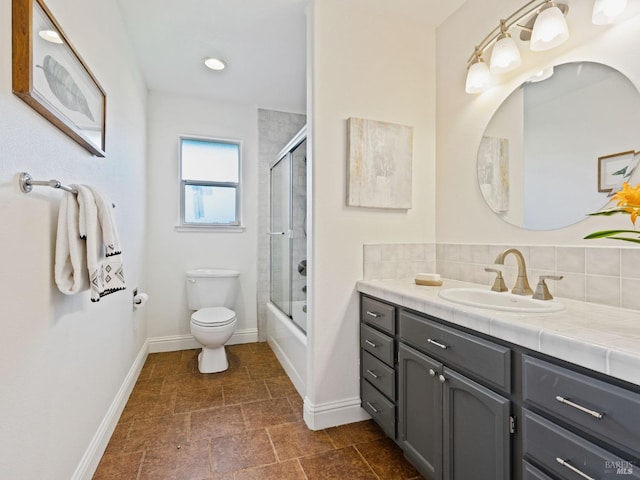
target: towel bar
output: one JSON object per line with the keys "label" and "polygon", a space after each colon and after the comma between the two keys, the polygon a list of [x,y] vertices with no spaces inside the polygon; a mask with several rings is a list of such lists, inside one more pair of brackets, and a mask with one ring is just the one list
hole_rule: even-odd
{"label": "towel bar", "polygon": [[22,172],[19,178],[19,185],[22,192],[27,193],[31,192],[33,186],[50,186],[48,187],[59,189],[76,194],[78,193],[77,190],[71,187],[64,185],[60,181],[53,179],[46,181],[33,180],[30,174],[26,172]]}

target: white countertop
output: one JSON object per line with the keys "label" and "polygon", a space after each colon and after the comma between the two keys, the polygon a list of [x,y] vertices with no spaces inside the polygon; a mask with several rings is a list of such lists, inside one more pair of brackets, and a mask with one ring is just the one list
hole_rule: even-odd
{"label": "white countertop", "polygon": [[463,287],[490,288],[486,286],[445,279],[441,287],[417,286],[412,279],[397,280],[379,280],[359,281],[356,286],[358,291],[441,319],[608,375],[640,386],[640,312],[636,311],[558,298],[567,307],[563,311],[549,314],[533,313],[516,313],[464,306],[441,299],[437,294],[441,289]]}

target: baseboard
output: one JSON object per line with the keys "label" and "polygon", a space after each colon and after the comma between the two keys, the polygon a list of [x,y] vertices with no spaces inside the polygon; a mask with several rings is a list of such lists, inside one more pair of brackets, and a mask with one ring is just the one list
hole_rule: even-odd
{"label": "baseboard", "polygon": [[90,480],[94,473],[102,457],[130,395],[134,387],[148,354],[149,348],[148,341],[145,341],[127,374],[122,384],[97,430],[74,473],[70,480]]}
{"label": "baseboard", "polygon": [[[149,347],[149,353],[167,352],[194,349],[202,347],[191,334],[185,334],[183,335],[176,335],[160,337],[152,337],[148,339]],[[247,343],[253,343],[258,341],[258,332],[256,328],[251,329],[236,330],[232,337],[226,345],[242,344]]]}
{"label": "baseboard", "polygon": [[361,401],[359,397],[316,405],[311,404],[307,396],[304,400],[304,420],[307,426],[312,430],[319,430],[345,424],[366,420],[371,418],[367,412],[360,407]]}

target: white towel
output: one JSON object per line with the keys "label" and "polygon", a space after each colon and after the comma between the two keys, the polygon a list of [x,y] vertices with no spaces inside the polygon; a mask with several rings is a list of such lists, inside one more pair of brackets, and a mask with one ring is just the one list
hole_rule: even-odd
{"label": "white towel", "polygon": [[54,278],[59,290],[64,294],[71,295],[89,289],[89,284],[87,271],[86,250],[85,241],[80,237],[79,228],[79,205],[75,194],[67,192],[63,194],[59,210],[55,255]]}
{"label": "white towel", "polygon": [[112,217],[110,204],[106,202],[100,194],[90,187],[82,185],[73,185],[78,192],[77,197],[71,194],[66,194],[61,204],[58,222],[58,232],[56,250],[56,283],[62,293],[73,294],[87,289],[91,289],[91,302],[98,302],[101,297],[126,288],[124,279],[121,250],[117,231]]}

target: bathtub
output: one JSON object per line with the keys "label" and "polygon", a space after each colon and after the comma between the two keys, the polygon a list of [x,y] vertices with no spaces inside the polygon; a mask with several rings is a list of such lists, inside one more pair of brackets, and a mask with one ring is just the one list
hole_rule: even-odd
{"label": "bathtub", "polygon": [[[306,393],[306,365],[307,339],[302,330],[295,325],[291,318],[282,313],[275,305],[270,302],[267,305],[267,341],[300,395],[304,398]],[[300,313],[304,316],[306,326],[306,314],[301,311],[305,302],[293,302],[292,311],[300,322]]]}

